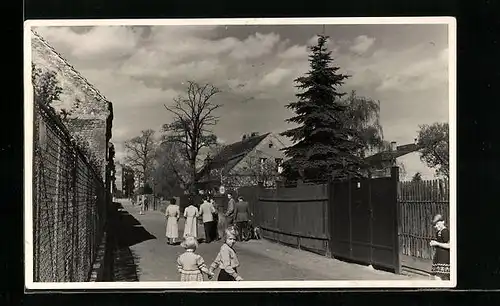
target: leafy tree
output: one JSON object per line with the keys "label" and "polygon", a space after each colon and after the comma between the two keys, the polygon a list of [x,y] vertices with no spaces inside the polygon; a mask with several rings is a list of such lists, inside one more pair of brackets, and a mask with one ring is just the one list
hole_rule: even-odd
{"label": "leafy tree", "polygon": [[186,186],[189,180],[189,169],[188,162],[184,160],[181,151],[182,147],[178,143],[172,142],[163,142],[158,146],[155,161],[157,166],[155,168],[153,172],[153,176],[158,185],[157,189],[159,194],[160,193],[165,196],[171,196],[179,191],[178,190]]}
{"label": "leafy tree", "polygon": [[134,172],[138,174],[144,186],[148,182],[151,177],[151,172],[153,171],[156,149],[157,144],[154,138],[155,131],[150,129],[141,131],[141,135],[133,138],[125,142],[125,146],[126,154],[124,163],[134,170]]}
{"label": "leafy tree", "polygon": [[142,194],[153,194],[153,190],[149,183],[145,183],[144,187],[142,189]]}
{"label": "leafy tree", "polygon": [[420,172],[416,172],[413,176],[412,178],[412,182],[421,181],[422,181],[421,173]]}
{"label": "leafy tree", "polygon": [[134,170],[126,165],[122,165],[123,187],[124,193],[126,197],[132,197],[135,191],[135,185]]}
{"label": "leafy tree", "polygon": [[34,87],[34,97],[35,101],[42,103],[48,106],[54,101],[58,101],[62,90],[56,77],[56,73],[53,71],[44,71],[33,63],[32,66],[32,83]]}
{"label": "leafy tree", "polygon": [[241,169],[235,169],[237,173],[234,174],[241,174],[241,176],[247,176],[252,183],[248,185],[255,185],[260,182],[267,186],[272,186],[278,176],[278,165],[273,158],[267,158],[263,159],[261,154],[257,152],[253,152],[248,154],[243,161]]}
{"label": "leafy tree", "polygon": [[218,118],[213,112],[222,106],[213,101],[213,97],[221,91],[214,86],[209,84],[201,85],[192,81],[188,81],[186,96],[181,96],[174,99],[174,105],[170,106],[164,105],[167,110],[174,115],[174,121],[168,124],[164,124],[163,129],[165,133],[165,140],[168,142],[174,142],[180,144],[182,148],[181,152],[184,159],[188,162],[190,171],[189,176],[190,195],[196,195],[195,185],[198,180],[197,171],[197,163],[199,154],[201,149],[207,147],[216,142],[216,137],[209,127],[216,125]]}
{"label": "leafy tree", "polygon": [[35,102],[42,104],[48,107],[54,114],[56,113],[52,105],[53,101],[59,101],[60,95],[62,92],[62,87],[60,87],[56,75],[55,71],[44,71],[36,66],[36,64],[32,63],[32,79],[34,99]]}
{"label": "leafy tree", "polygon": [[406,168],[403,162],[397,161],[396,160],[396,165],[399,169],[399,179],[400,181],[404,181],[406,177],[407,173]]}
{"label": "leafy tree", "polygon": [[421,125],[418,137],[418,145],[421,147],[420,152],[420,159],[432,168],[436,168],[436,172],[438,176],[443,176],[447,178],[449,177],[449,127],[448,123],[436,123],[429,125]]}
{"label": "leafy tree", "polygon": [[110,181],[112,188],[112,194],[115,194],[117,190],[116,183],[116,176],[115,155],[115,148],[113,143],[109,143],[109,150],[108,167],[107,169],[110,180]]}
{"label": "leafy tree", "polygon": [[283,149],[289,159],[283,163],[284,174],[287,179],[295,179],[299,177],[309,180],[321,180],[331,178],[342,178],[349,175],[359,176],[362,164],[361,153],[363,146],[360,133],[343,121],[347,115],[347,105],[341,101],[344,94],[337,90],[349,76],[339,73],[339,67],[332,66],[331,52],[327,50],[327,36],[320,35],[316,46],[311,47],[311,54],[309,55],[310,71],[304,76],[296,79],[296,87],[302,91],[296,95],[298,101],[287,104],[287,108],[294,110],[297,115],[285,121],[300,125],[280,134],[289,137],[296,144]]}
{"label": "leafy tree", "polygon": [[352,91],[343,102],[347,105],[345,112],[341,113],[343,122],[345,123],[347,127],[358,132],[359,140],[363,146],[363,150],[360,150],[361,157],[365,157],[366,151],[384,149],[387,145],[384,141],[383,134],[383,130],[379,120],[380,116],[380,102],[369,98],[357,95],[355,91]]}
{"label": "leafy tree", "polygon": [[60,87],[56,75],[55,71],[44,71],[36,66],[36,64],[32,63],[32,82],[34,89],[34,101],[42,104],[48,107],[49,110],[54,114],[59,116],[62,121],[66,121],[69,115],[71,115],[72,111],[63,108],[56,112],[52,104],[55,101],[60,101],[60,95],[62,92],[62,87]]}

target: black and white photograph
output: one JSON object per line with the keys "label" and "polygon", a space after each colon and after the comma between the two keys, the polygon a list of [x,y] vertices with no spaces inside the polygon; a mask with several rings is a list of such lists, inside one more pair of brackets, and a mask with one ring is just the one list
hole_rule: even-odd
{"label": "black and white photograph", "polygon": [[361,18],[34,20],[26,20],[24,45],[25,111],[25,284],[27,289],[194,289],[207,288],[447,288],[456,287],[456,20],[450,17]]}

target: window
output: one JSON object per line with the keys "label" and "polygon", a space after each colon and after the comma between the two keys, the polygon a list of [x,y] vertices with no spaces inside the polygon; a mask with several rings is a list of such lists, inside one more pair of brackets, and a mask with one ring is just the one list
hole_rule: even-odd
{"label": "window", "polygon": [[272,148],[273,147],[273,143],[271,142],[268,144],[269,148]]}
{"label": "window", "polygon": [[276,167],[277,167],[276,169],[277,173],[282,173],[283,169],[281,165],[282,165],[283,159],[281,158],[275,158]]}

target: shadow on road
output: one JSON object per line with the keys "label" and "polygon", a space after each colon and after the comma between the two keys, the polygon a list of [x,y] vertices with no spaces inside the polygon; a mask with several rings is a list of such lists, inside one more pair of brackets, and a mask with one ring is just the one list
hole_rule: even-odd
{"label": "shadow on road", "polygon": [[112,234],[114,247],[114,260],[113,269],[114,273],[113,281],[138,281],[138,276],[140,272],[137,264],[139,259],[138,256],[131,251],[130,247],[136,244],[152,239],[156,239],[156,237],[150,233],[142,226],[140,222],[126,211],[120,203],[113,202],[114,207],[111,210],[110,220],[112,224],[110,233]]}

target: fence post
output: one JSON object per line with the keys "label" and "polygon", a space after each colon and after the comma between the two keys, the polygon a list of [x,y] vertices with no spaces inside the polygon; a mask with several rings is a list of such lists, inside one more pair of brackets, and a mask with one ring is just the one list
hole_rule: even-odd
{"label": "fence post", "polygon": [[353,254],[352,245],[352,198],[352,177],[349,173],[348,178],[348,202],[349,222],[349,255],[351,259],[352,257],[352,252]]}
{"label": "fence post", "polygon": [[331,218],[332,212],[333,212],[332,203],[333,200],[331,195],[332,191],[332,183],[330,179],[327,181],[326,192],[327,200],[325,206],[324,204],[325,210],[325,230],[327,234],[326,251],[326,256],[328,257],[332,257],[331,247],[333,234],[333,228],[332,226],[333,218]]}
{"label": "fence post", "polygon": [[[372,192],[372,176],[370,172],[368,173],[367,186],[368,197],[369,213],[369,225],[370,241],[370,245],[373,245],[373,213]],[[373,261],[373,247],[370,247],[370,262],[372,265]]]}
{"label": "fence post", "polygon": [[393,203],[394,207],[393,211],[394,215],[393,220],[394,218],[394,235],[393,239],[394,243],[394,265],[396,274],[400,274],[401,268],[400,252],[399,239],[399,206],[397,192],[398,185],[399,179],[399,167],[395,166],[391,168],[391,184],[392,196],[391,196]]}

